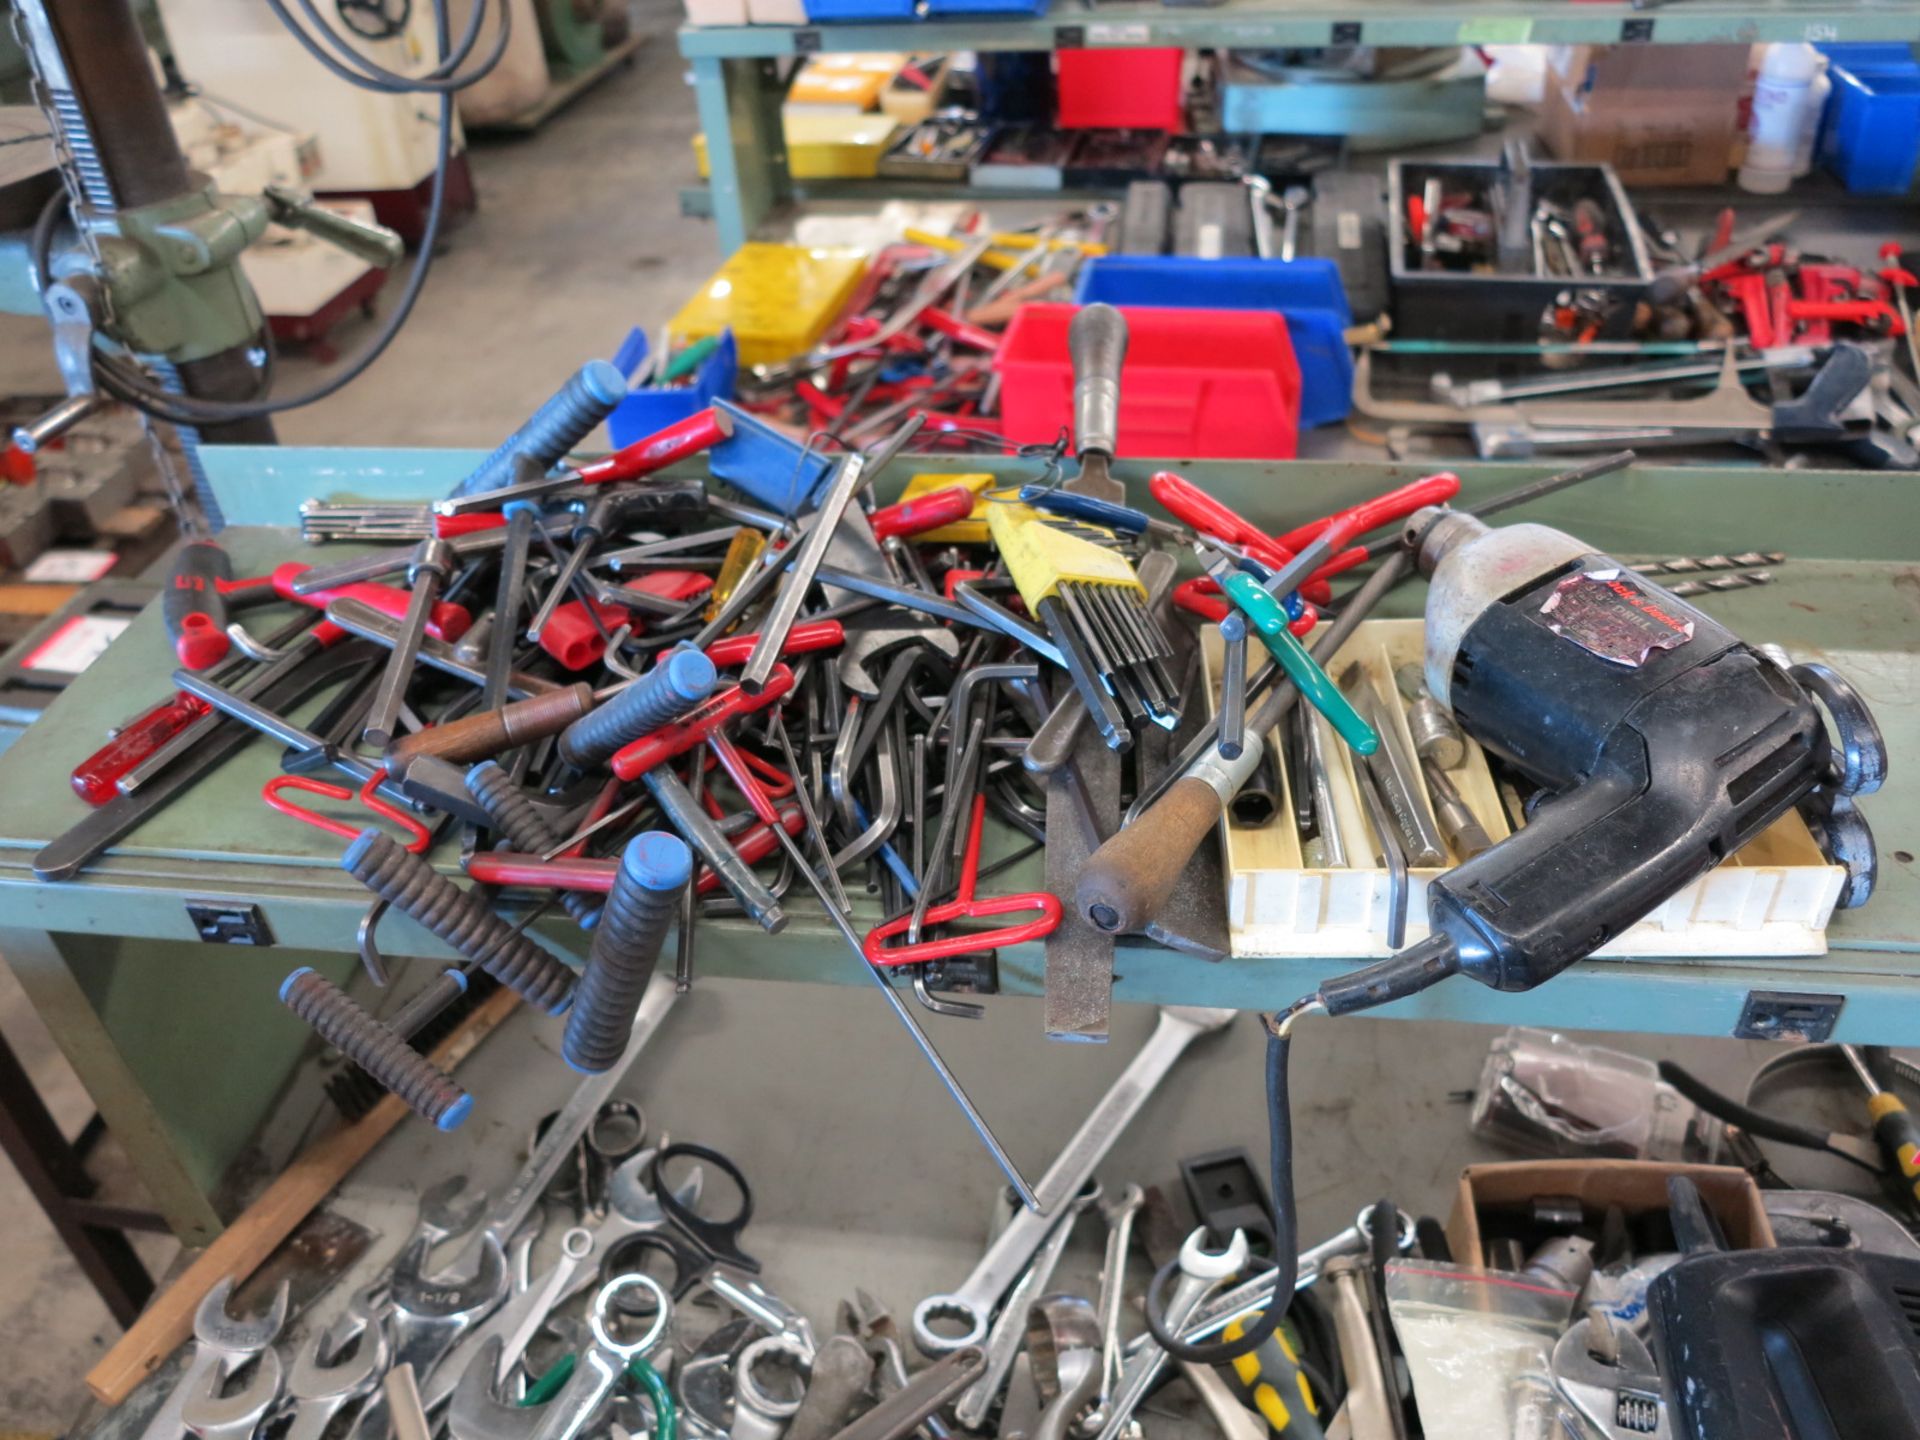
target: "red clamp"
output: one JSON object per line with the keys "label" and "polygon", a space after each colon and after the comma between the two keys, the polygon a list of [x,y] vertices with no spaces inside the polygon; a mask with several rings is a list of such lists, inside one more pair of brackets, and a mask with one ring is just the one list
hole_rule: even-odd
{"label": "red clamp", "polygon": [[975,953],[1044,938],[1059,926],[1063,912],[1059,900],[1049,892],[1012,893],[981,900],[975,899],[986,804],[985,795],[975,795],[956,899],[928,908],[922,920],[923,930],[960,919],[972,919],[1035,911],[1037,919],[981,933],[970,933],[888,949],[883,942],[910,929],[911,914],[888,920],[868,933],[863,949],[867,960],[878,965],[910,964]]}

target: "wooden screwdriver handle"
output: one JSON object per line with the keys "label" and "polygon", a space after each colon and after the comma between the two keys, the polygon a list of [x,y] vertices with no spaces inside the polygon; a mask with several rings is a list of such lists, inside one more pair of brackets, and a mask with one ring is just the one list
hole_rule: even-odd
{"label": "wooden screwdriver handle", "polygon": [[1180,779],[1134,823],[1123,828],[1086,860],[1076,888],[1076,903],[1081,913],[1105,933],[1137,931],[1159,913],[1185,870],[1187,861],[1220,820],[1224,809],[1219,795],[1208,782],[1189,777]]}
{"label": "wooden screwdriver handle", "polygon": [[402,737],[390,747],[389,758],[395,766],[419,756],[432,756],[452,762],[469,763],[493,756],[506,749],[557,733],[594,708],[594,692],[590,685],[580,682],[510,703],[497,710],[481,712],[441,726],[432,726]]}

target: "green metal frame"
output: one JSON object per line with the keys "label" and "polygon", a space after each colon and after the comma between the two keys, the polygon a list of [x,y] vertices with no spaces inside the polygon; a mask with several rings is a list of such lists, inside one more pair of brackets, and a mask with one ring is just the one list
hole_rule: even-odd
{"label": "green metal frame", "polygon": [[[299,1052],[299,1027],[273,1001],[277,980],[298,963],[346,973],[368,895],[338,868],[339,841],[266,810],[258,796],[279,752],[264,740],[249,747],[69,884],[40,884],[30,872],[34,852],[85,814],[66,777],[110,725],[165,692],[172,659],[156,610],[148,610],[0,761],[0,945],[173,1225],[198,1241],[218,1227],[217,1181],[279,1091]],[[1864,806],[1880,837],[1881,889],[1867,908],[1835,916],[1826,957],[1791,960],[1588,961],[1533,993],[1508,997],[1456,980],[1385,1013],[1413,1017],[1727,1035],[1753,990],[1845,994],[1836,1035],[1857,1042],[1900,1043],[1920,1024],[1920,838],[1913,821],[1920,796],[1920,564],[1920,490],[1907,475],[1651,465],[1545,499],[1527,514],[1624,554],[1784,548],[1794,555],[1775,585],[1703,599],[1739,632],[1832,660],[1873,702],[1893,756],[1892,779]],[[444,493],[479,457],[478,452],[207,448],[207,466],[233,527],[224,536],[239,574],[259,573],[282,558],[314,556],[289,525],[301,498],[421,499]],[[1116,999],[1263,1008],[1292,999],[1347,962],[1305,959],[1204,962],[1150,946],[1120,950]],[[790,928],[774,944],[744,920],[703,923],[696,944],[701,975],[870,984],[811,901],[792,896]],[[1388,464],[1193,462],[1181,470],[1253,518],[1307,515],[1414,477],[1416,467]],[[189,896],[259,904],[278,943],[268,954],[198,944],[183,903]],[[1001,988],[1020,995],[1042,991],[1042,949],[1031,945],[1000,954]],[[381,948],[394,956],[445,957],[445,949],[402,916],[382,923]],[[1494,493],[1548,467],[1473,463],[1461,469],[1466,497]],[[1022,470],[1021,461],[926,457],[895,468],[894,485],[915,471]],[[581,936],[558,920],[534,931],[562,954],[581,955]],[[1152,463],[1116,467],[1142,500]],[[1395,601],[1401,613],[1415,613],[1422,599],[1416,586]],[[1002,881],[1010,889],[1037,884],[1037,868]],[[443,850],[436,863],[457,874],[455,857]]]}
{"label": "green metal frame", "polygon": [[[711,194],[683,193],[683,209],[714,217],[723,256],[743,245],[772,207],[794,197],[778,112],[782,89],[775,61],[811,53],[1003,51],[1049,51],[1059,48],[1273,48],[1365,43],[1396,45],[1631,43],[1682,44],[1776,41],[1920,43],[1920,8],[1911,3],[1818,4],[1784,0],[1689,0],[1681,6],[1645,8],[1619,3],[1540,3],[1530,0],[1351,0],[1336,6],[1307,3],[1280,7],[1267,0],[1230,0],[1216,6],[1173,6],[1130,0],[1079,7],[1062,0],[1043,15],[896,23],[681,28],[679,50],[690,62],[711,168]],[[986,198],[957,184],[940,191],[944,199]],[[809,187],[806,195],[845,193],[830,187]]]}

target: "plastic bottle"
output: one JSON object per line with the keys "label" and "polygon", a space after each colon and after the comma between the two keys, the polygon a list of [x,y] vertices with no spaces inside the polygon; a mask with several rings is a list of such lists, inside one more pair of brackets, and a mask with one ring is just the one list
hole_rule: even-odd
{"label": "plastic bottle", "polygon": [[1737,177],[1741,189],[1754,193],[1774,194],[1783,192],[1791,186],[1799,143],[1810,110],[1814,110],[1812,86],[1821,69],[1821,57],[1812,45],[1797,41],[1768,44],[1755,88],[1747,154]]}
{"label": "plastic bottle", "polygon": [[1829,58],[1821,54],[1819,70],[1809,87],[1809,100],[1796,150],[1792,173],[1795,180],[1808,175],[1812,169],[1815,146],[1828,100],[1832,90],[1832,81],[1828,70]]}

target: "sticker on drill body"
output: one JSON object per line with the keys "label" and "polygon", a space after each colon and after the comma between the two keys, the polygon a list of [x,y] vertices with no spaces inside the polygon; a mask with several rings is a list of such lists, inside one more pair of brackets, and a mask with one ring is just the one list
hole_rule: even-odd
{"label": "sticker on drill body", "polygon": [[1577,573],[1561,581],[1540,607],[1539,615],[1547,628],[1603,659],[1631,668],[1641,667],[1655,650],[1673,650],[1694,638],[1694,620],[1672,613],[1631,576],[1619,568]]}

